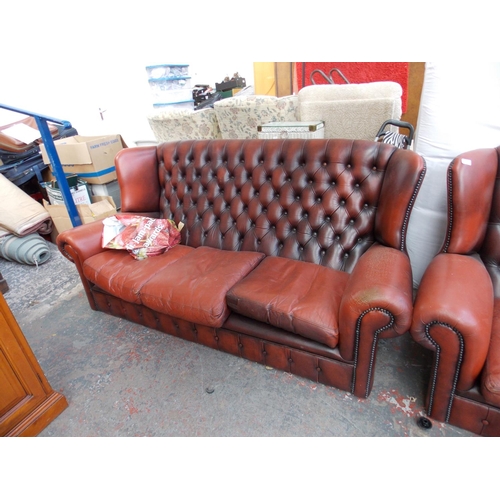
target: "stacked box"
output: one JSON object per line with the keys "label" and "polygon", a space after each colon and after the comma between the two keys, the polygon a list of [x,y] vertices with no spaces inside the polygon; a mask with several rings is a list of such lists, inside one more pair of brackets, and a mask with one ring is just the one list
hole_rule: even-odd
{"label": "stacked box", "polygon": [[[104,197],[92,196],[89,204],[77,204],[76,207],[83,225],[97,220],[101,220],[105,218],[116,214],[117,210],[111,197]],[[51,217],[54,227],[51,236],[51,240],[55,243],[58,234],[73,227],[67,208],[64,204],[51,205],[44,198],[43,205]]]}
{"label": "stacked box", "polygon": [[[75,174],[80,178],[90,184],[102,184],[116,180],[115,158],[116,154],[126,146],[123,141],[120,135],[98,136],[86,137],[78,135],[59,140],[53,142],[64,172],[68,174]],[[42,158],[45,164],[51,164],[43,143],[40,148],[42,154]]]}
{"label": "stacked box", "polygon": [[91,185],[90,187],[92,195],[97,196],[108,196],[113,198],[115,204],[117,209],[121,209],[121,195],[119,185],[117,180],[116,180],[109,183],[97,185],[98,184]]}

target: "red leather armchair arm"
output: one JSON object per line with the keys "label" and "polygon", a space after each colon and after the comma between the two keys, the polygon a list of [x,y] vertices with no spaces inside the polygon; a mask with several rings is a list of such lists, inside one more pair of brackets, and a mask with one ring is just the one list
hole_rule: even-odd
{"label": "red leather armchair arm", "polygon": [[455,390],[468,390],[474,385],[485,363],[491,336],[494,300],[492,283],[484,265],[479,259],[473,256],[443,253],[436,256],[426,270],[418,290],[414,306],[411,334],[415,341],[435,352],[434,382],[433,388],[435,399],[446,399],[446,407]]}
{"label": "red leather armchair arm", "polygon": [[78,266],[84,262],[89,257],[103,251],[102,244],[102,238],[103,222],[101,220],[84,224],[62,232],[57,236],[56,243],[59,249],[63,255]]}
{"label": "red leather armchair arm", "polygon": [[353,390],[354,394],[368,393],[371,388],[372,380],[371,368],[374,364],[376,342],[380,338],[392,337],[408,332],[411,324],[413,298],[411,265],[408,257],[405,253],[376,243],[361,257],[349,278],[340,307],[339,320],[340,331],[339,348],[342,358],[354,361],[356,367],[368,367],[367,373],[360,373],[357,369]]}

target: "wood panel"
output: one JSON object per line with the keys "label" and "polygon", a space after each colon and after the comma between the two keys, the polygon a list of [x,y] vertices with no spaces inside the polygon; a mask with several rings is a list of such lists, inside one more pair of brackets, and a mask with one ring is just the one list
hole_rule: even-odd
{"label": "wood panel", "polygon": [[0,292],[0,436],[35,436],[40,432],[68,406],[66,399],[51,388],[35,356],[4,298]]}
{"label": "wood panel", "polygon": [[[409,65],[408,88],[407,105],[406,111],[402,116],[402,120],[411,123],[414,127],[416,131],[421,95],[423,85],[425,70],[425,62],[410,62]],[[407,131],[403,129],[402,133],[407,133]]]}
{"label": "wood panel", "polygon": [[275,65],[276,95],[278,97],[288,96],[293,94],[293,63],[289,62],[276,62]]}
{"label": "wood panel", "polygon": [[256,95],[267,95],[281,97],[293,94],[293,82],[294,78],[293,71],[293,63],[289,62],[253,62],[254,70],[254,89]]}

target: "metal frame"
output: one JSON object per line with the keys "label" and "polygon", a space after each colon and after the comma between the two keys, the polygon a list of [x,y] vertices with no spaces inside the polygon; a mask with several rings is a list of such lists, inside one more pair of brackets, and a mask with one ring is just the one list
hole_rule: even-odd
{"label": "metal frame", "polygon": [[0,103],[0,108],[6,109],[12,111],[22,114],[34,117],[51,164],[53,172],[58,182],[59,187],[73,227],[81,225],[82,221],[78,212],[72,196],[51,134],[47,122],[49,122],[61,125],[66,129],[73,127],[69,121],[57,119],[40,114],[9,106]]}

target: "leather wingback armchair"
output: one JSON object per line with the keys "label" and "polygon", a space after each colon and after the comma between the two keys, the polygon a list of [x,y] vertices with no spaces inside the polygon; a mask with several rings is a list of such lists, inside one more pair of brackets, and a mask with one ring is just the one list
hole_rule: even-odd
{"label": "leather wingback armchair", "polygon": [[428,416],[439,421],[446,422],[480,435],[500,437],[500,180],[499,166],[500,147],[471,151],[458,156],[448,168],[448,226],[441,252],[431,261],[422,278],[415,300],[411,334],[415,341],[434,352],[434,360],[431,372],[426,402]]}

